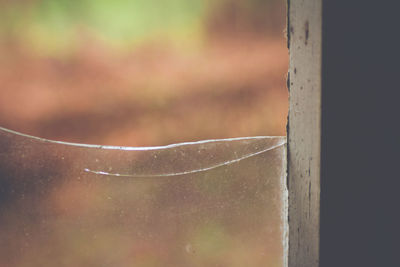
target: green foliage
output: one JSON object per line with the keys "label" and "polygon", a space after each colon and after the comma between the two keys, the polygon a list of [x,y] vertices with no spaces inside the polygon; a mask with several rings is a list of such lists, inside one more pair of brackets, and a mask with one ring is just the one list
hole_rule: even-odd
{"label": "green foliage", "polygon": [[271,14],[268,13],[279,0],[154,0],[40,0],[26,1],[25,0],[0,2],[0,14],[2,21],[0,28],[0,40],[14,39],[39,52],[50,52],[70,51],[85,38],[93,38],[121,48],[127,47],[151,40],[183,45],[201,43],[206,33],[217,33],[234,31],[252,31],[266,28],[266,24],[271,22]]}
{"label": "green foliage", "polygon": [[29,3],[17,2],[4,4],[0,11],[3,21],[0,34],[4,37],[18,39],[46,49],[59,49],[69,47],[77,41],[82,33],[90,35],[107,42],[119,45],[129,45],[158,37],[169,40],[182,41],[189,39],[195,40],[201,38],[202,31],[201,26],[205,10],[205,0],[170,0],[166,1],[150,0],[71,0],[42,0]]}

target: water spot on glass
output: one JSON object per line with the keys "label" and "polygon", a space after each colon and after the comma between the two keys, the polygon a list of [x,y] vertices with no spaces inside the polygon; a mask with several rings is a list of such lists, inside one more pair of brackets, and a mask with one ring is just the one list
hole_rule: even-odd
{"label": "water spot on glass", "polygon": [[192,245],[191,244],[187,244],[185,247],[185,251],[190,254],[195,254],[195,250],[194,250]]}

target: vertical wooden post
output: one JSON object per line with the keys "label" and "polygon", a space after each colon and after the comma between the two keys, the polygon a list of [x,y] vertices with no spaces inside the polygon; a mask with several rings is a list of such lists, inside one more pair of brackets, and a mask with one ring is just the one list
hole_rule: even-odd
{"label": "vertical wooden post", "polygon": [[288,87],[290,92],[288,128],[288,174],[289,208],[288,212],[289,220],[289,240],[288,267],[319,267],[319,237],[320,215],[320,159],[321,137],[321,79],[322,27],[322,0],[288,0],[288,44],[290,56],[290,63],[288,77]]}

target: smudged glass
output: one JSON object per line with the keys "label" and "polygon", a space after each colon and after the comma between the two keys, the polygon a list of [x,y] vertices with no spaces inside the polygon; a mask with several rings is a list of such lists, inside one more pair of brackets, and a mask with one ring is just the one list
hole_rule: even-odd
{"label": "smudged glass", "polygon": [[285,266],[286,226],[285,137],[253,137],[203,141],[158,147],[120,147],[77,144],[52,141],[25,135],[0,127],[0,266],[90,266],[185,267],[226,266],[232,267]]}

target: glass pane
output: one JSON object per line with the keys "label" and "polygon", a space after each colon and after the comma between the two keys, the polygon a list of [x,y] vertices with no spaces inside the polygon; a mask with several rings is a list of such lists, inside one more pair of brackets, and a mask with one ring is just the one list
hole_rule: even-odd
{"label": "glass pane", "polygon": [[284,266],[286,206],[285,175],[285,137],[254,137],[204,141],[178,144],[160,147],[122,147],[83,145],[53,141],[27,136],[0,127],[0,266],[121,266],[154,267],[227,266],[231,267]]}

